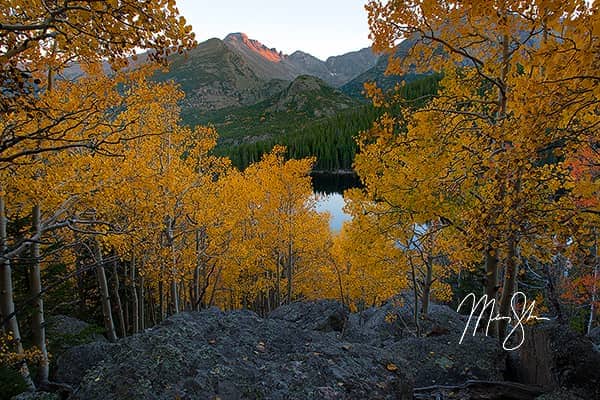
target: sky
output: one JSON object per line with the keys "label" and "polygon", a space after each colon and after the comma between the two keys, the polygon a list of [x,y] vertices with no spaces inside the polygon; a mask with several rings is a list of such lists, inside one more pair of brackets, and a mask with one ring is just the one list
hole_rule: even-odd
{"label": "sky", "polygon": [[290,54],[297,50],[307,52],[323,60],[330,56],[339,55],[370,46],[367,16],[364,6],[367,0],[200,0],[176,0],[180,12],[192,26],[198,43],[214,37],[222,39],[229,33],[242,32],[270,48],[274,47],[286,54]]}

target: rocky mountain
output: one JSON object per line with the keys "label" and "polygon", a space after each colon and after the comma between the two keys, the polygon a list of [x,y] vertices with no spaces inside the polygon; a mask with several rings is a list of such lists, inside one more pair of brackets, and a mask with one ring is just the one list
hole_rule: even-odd
{"label": "rocky mountain", "polygon": [[302,73],[298,70],[291,63],[287,62],[287,56],[273,48],[269,48],[257,40],[251,39],[244,33],[233,33],[226,36],[223,41],[224,45],[230,50],[238,55],[253,71],[258,77],[264,80],[278,79],[287,80],[292,80]]}
{"label": "rocky mountain", "polygon": [[358,51],[352,52],[338,56],[329,57],[326,61],[326,64],[329,70],[333,72],[338,81],[340,86],[348,82],[364,72],[376,66],[381,57],[373,53],[372,49],[370,48],[364,48]]}
{"label": "rocky mountain", "polygon": [[182,108],[186,110],[208,111],[231,107],[245,106],[259,102],[283,89],[286,85],[284,80],[278,79],[282,75],[274,74],[273,79],[266,79],[264,72],[260,70],[250,58],[242,55],[225,42],[218,39],[211,39],[200,44],[185,55],[178,55],[172,58],[169,71],[157,75],[158,80],[172,80],[179,84],[186,95]]}
{"label": "rocky mountain", "polygon": [[[358,98],[362,97],[362,92],[364,87],[364,83],[369,82],[376,82],[379,87],[386,89],[392,88],[403,80],[412,81],[420,75],[410,74],[402,77],[398,76],[391,76],[385,74],[388,64],[388,55],[381,55],[374,65],[360,73],[340,87],[343,92],[350,96]],[[408,39],[401,42],[398,46],[396,52],[397,57],[405,57],[409,50],[414,44],[414,40]]]}
{"label": "rocky mountain", "polygon": [[299,51],[295,52],[286,58],[286,61],[290,63],[304,74],[316,76],[335,87],[340,87],[362,73],[368,70],[376,65],[379,58],[369,47],[364,49],[338,56],[330,57],[324,62],[309,54]]}
{"label": "rocky mountain", "polygon": [[315,76],[327,82],[333,86],[337,86],[334,81],[335,76],[323,61],[307,53],[300,51],[296,51],[287,57],[285,61],[291,64],[296,70],[304,72],[303,74]]}
{"label": "rocky mountain", "polygon": [[368,49],[330,58],[325,62],[299,50],[288,56],[253,39],[242,33],[231,33],[223,39],[210,39],[200,44],[185,55],[177,55],[172,58],[169,72],[158,74],[157,78],[161,80],[173,80],[181,85],[186,94],[186,99],[183,105],[184,111],[202,112],[253,105],[269,98],[285,88],[289,82],[302,75],[311,75],[319,78],[331,86],[338,87],[377,63],[378,57]]}
{"label": "rocky mountain", "polygon": [[185,123],[191,125],[212,123],[217,128],[223,143],[235,143],[267,139],[285,133],[294,128],[336,115],[340,112],[359,106],[360,102],[331,87],[326,82],[316,77],[302,74],[291,82],[285,84],[283,89],[262,101],[251,105],[239,107],[234,106],[212,111],[199,112],[193,109],[184,110],[182,116]]}
{"label": "rocky mountain", "polygon": [[310,116],[318,118],[324,116],[333,116],[339,111],[344,110],[356,104],[356,102],[339,91],[328,86],[325,82],[318,78],[308,75],[302,75],[297,78],[285,89],[277,95],[272,104],[267,109],[268,112],[303,112]]}
{"label": "rocky mountain", "polygon": [[318,77],[332,86],[337,87],[341,86],[360,74],[376,65],[379,58],[370,48],[366,48],[338,56],[329,57],[325,62],[305,52],[297,51],[288,56],[273,48],[269,48],[257,40],[251,39],[244,33],[233,33],[226,36],[224,41],[227,46],[242,57],[262,79],[282,79],[291,80],[301,75],[310,75]]}
{"label": "rocky mountain", "polygon": [[[318,78],[321,82],[316,84],[320,89],[327,86],[338,87],[377,64],[379,58],[368,48],[342,55],[329,58],[323,61],[305,52],[297,51],[290,55],[286,55],[276,49],[267,46],[243,33],[231,33],[222,40],[215,38],[204,41],[184,55],[173,55],[170,60],[169,71],[157,73],[155,79],[162,81],[171,80],[179,84],[186,95],[182,103],[182,109],[186,122],[194,122],[193,115],[209,113],[221,110],[248,107],[270,99],[279,94],[297,78],[305,75]],[[83,73],[78,63],[73,63],[61,74],[64,79],[76,79]],[[337,108],[345,109],[351,102],[345,97],[337,107],[315,107],[314,111],[317,118]],[[147,59],[147,54],[140,54],[136,61],[132,61],[130,65],[136,65]],[[340,93],[336,92],[328,103],[340,100]],[[332,90],[325,90],[318,99],[324,99],[327,94],[334,94]],[[110,66],[105,64],[106,71],[110,71]]]}

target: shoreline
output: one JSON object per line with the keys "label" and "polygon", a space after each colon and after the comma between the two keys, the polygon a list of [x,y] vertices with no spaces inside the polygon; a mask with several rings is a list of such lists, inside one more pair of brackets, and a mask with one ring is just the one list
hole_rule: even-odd
{"label": "shoreline", "polygon": [[339,169],[337,170],[311,170],[310,175],[353,175],[357,177],[358,177],[358,175],[355,170],[349,169]]}

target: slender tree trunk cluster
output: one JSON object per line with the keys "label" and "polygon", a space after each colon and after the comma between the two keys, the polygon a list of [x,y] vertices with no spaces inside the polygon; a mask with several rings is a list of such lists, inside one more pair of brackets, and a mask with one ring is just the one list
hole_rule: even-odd
{"label": "slender tree trunk cluster", "polygon": [[[8,249],[7,228],[8,222],[6,213],[4,196],[0,195],[0,248],[3,257],[0,261],[0,316],[3,322],[3,331],[12,338],[16,352],[20,355],[24,355],[24,349],[22,344],[20,331],[14,302],[12,272],[10,259],[5,257]],[[32,390],[35,388],[26,363],[22,363],[19,368],[22,376],[28,388]]]}
{"label": "slender tree trunk cluster", "polygon": [[[506,242],[503,264],[500,264],[500,249],[494,246],[495,238],[490,238],[488,247],[485,253],[485,265],[486,281],[485,290],[488,300],[494,299],[494,307],[490,312],[490,317],[498,315],[507,316],[516,287],[518,267],[518,233],[510,232]],[[510,69],[510,52],[508,35],[503,35],[502,40],[502,66],[500,76],[496,83],[498,95],[497,103],[498,109],[494,123],[501,129],[504,120],[507,116],[508,90],[507,82]],[[506,318],[499,321],[495,320],[490,324],[491,329],[490,334],[496,336],[502,341],[508,325]],[[509,190],[503,187],[499,194],[503,198],[509,192],[513,191],[518,194],[520,185],[516,177],[508,177]],[[504,9],[500,11],[501,23],[506,25],[508,12]],[[497,147],[513,146],[509,143],[495,143]],[[502,286],[498,283],[502,277]],[[498,298],[499,289],[501,290],[500,298]]]}
{"label": "slender tree trunk cluster", "polygon": [[113,318],[108,282],[106,274],[102,250],[99,244],[95,243],[94,252],[95,250],[95,257],[96,270],[100,293],[103,318],[106,336],[111,342],[115,342],[117,340],[117,336]]}

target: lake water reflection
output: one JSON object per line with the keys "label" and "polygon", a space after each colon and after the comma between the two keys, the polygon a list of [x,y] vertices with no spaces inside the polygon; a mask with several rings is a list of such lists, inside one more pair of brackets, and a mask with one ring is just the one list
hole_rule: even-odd
{"label": "lake water reflection", "polygon": [[348,189],[360,186],[360,182],[357,176],[352,174],[331,174],[317,173],[312,175],[313,183],[313,190],[318,202],[316,206],[318,212],[329,212],[331,216],[330,223],[330,227],[333,232],[339,232],[344,222],[350,220],[351,216],[342,211],[345,203],[343,192]]}

